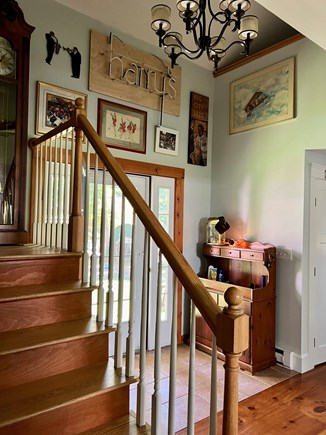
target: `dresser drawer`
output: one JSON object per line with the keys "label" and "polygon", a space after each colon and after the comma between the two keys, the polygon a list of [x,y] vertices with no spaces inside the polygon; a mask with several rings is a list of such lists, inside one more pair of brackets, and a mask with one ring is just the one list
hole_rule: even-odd
{"label": "dresser drawer", "polygon": [[242,251],[241,254],[241,258],[244,259],[258,261],[263,261],[264,259],[264,253],[262,252],[258,252]]}
{"label": "dresser drawer", "polygon": [[221,256],[225,257],[236,258],[240,258],[240,251],[236,249],[225,248],[221,248]]}
{"label": "dresser drawer", "polygon": [[210,256],[220,256],[221,251],[220,247],[213,245],[206,244],[203,248],[203,255]]}

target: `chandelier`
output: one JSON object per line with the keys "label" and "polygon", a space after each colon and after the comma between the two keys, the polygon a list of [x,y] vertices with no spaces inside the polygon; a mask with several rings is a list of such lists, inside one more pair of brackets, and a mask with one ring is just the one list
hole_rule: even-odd
{"label": "chandelier", "polygon": [[[189,49],[182,41],[182,35],[177,32],[169,31],[171,27],[170,18],[171,12],[171,8],[164,4],[158,4],[152,7],[152,21],[151,26],[159,38],[159,46],[164,48],[164,50],[171,60],[172,69],[177,63],[178,57],[182,55],[192,60],[198,59],[205,51],[209,60],[213,61],[214,65],[214,70],[217,71],[219,62],[230,48],[235,45],[240,45],[244,51],[240,52],[248,57],[250,45],[253,39],[258,36],[258,18],[253,15],[245,15],[251,5],[250,0],[177,0],[176,4],[180,17],[185,24],[185,30],[187,34],[192,33],[195,46]],[[228,46],[224,35],[227,28],[231,28],[232,32],[238,31],[238,40],[231,42]],[[212,6],[212,2],[219,3],[219,8],[216,12]],[[216,28],[216,24],[220,33],[215,34]]]}

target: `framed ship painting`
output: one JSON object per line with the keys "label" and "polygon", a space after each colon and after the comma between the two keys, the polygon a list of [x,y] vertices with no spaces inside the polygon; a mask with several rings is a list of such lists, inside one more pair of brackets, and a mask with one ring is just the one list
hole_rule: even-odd
{"label": "framed ship painting", "polygon": [[230,134],[232,134],[290,119],[294,117],[294,58],[290,58],[231,83],[230,88]]}

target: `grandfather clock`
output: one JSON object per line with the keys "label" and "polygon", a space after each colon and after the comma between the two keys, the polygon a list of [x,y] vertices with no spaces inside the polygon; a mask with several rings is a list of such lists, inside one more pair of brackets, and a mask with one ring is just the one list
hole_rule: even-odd
{"label": "grandfather clock", "polygon": [[24,243],[28,241],[28,234],[25,229],[25,199],[28,115],[29,64],[30,50],[30,38],[34,28],[25,22],[23,13],[18,4],[15,0],[0,0],[0,7],[0,245]]}

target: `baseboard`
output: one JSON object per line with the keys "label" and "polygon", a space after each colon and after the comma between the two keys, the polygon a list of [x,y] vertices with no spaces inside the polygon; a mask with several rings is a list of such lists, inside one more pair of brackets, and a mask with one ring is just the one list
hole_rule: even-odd
{"label": "baseboard", "polygon": [[302,355],[294,354],[293,359],[293,370],[294,370],[300,373],[304,373],[314,368],[314,364],[310,358],[308,353]]}

